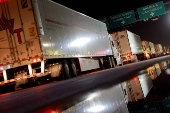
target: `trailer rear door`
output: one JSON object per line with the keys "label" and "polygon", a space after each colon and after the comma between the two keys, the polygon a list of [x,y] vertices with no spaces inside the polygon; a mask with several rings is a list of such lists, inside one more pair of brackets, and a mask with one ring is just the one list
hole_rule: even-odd
{"label": "trailer rear door", "polygon": [[39,56],[41,56],[41,49],[40,44],[39,37],[37,33],[36,22],[35,22],[33,10],[32,5],[30,0],[1,0],[0,3],[0,50],[1,55],[0,56],[0,63],[3,64],[3,65],[7,63],[7,64],[15,62],[27,60],[34,57]]}

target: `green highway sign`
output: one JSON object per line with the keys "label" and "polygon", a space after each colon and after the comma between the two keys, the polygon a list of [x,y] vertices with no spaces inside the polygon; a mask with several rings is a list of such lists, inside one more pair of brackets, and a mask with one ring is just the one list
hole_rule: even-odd
{"label": "green highway sign", "polygon": [[107,30],[110,30],[109,23],[108,24],[108,19],[106,18],[102,18],[104,19],[100,19],[100,21],[106,24],[107,28]]}
{"label": "green highway sign", "polygon": [[161,113],[159,105],[159,103],[155,101],[155,102],[144,103],[144,104],[133,106],[133,111],[134,109],[135,113]]}
{"label": "green highway sign", "polygon": [[137,9],[139,16],[140,20],[144,20],[150,18],[160,15],[165,14],[166,13],[163,2],[161,2],[163,1],[159,2],[146,6],[142,7]]}
{"label": "green highway sign", "polygon": [[116,28],[122,26],[136,22],[136,19],[135,14],[133,10],[132,10],[130,11],[129,11],[115,15],[109,17],[109,18],[111,25],[112,28]]}
{"label": "green highway sign", "polygon": [[164,108],[166,113],[170,113],[170,99],[166,99],[162,100]]}

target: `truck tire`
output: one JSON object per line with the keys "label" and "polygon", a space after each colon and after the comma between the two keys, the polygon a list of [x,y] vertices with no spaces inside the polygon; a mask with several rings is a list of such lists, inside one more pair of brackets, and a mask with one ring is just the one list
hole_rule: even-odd
{"label": "truck tire", "polygon": [[78,75],[77,69],[77,65],[76,62],[72,59],[71,59],[70,63],[71,67],[71,71],[74,78],[75,77]]}
{"label": "truck tire", "polygon": [[62,65],[63,70],[64,78],[67,79],[71,77],[70,68],[69,64],[65,59],[63,62],[63,67]]}

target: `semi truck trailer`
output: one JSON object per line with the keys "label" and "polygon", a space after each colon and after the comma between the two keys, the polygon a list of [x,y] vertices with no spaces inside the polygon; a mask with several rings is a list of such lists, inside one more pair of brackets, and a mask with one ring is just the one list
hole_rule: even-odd
{"label": "semi truck trailer", "polygon": [[150,59],[151,51],[149,47],[149,43],[146,41],[142,41],[143,48],[145,57],[146,59]]}
{"label": "semi truck trailer", "polygon": [[127,113],[129,112],[127,106],[121,86],[121,84],[117,84],[110,88],[96,92],[93,93],[89,95],[89,97],[83,101],[79,102],[70,106],[69,108],[65,110],[61,110],[61,113]]}
{"label": "semi truck trailer", "polygon": [[0,59],[0,85],[10,84],[14,84],[16,89],[23,84],[28,84],[37,82],[41,84],[47,80],[58,77],[64,79],[76,76],[81,72],[96,69],[103,68],[108,68],[113,67],[113,56],[106,26],[105,24],[101,22],[83,14],[75,11],[52,1],[48,0],[0,0],[0,54],[1,52]]}
{"label": "semi truck trailer", "polygon": [[133,79],[126,81],[127,85],[125,86],[127,86],[128,96],[128,100],[129,102],[133,101],[137,101],[137,100],[146,98],[146,97],[153,86],[153,85],[150,74],[148,69],[147,69],[143,72],[145,73],[140,73],[138,76],[133,78]]}
{"label": "semi truck trailer", "polygon": [[168,65],[166,61],[159,63],[161,70],[166,70]]}
{"label": "semi truck trailer", "polygon": [[164,46],[163,49],[163,55],[168,55],[170,52],[169,51],[169,47]]}
{"label": "semi truck trailer", "polygon": [[153,43],[148,41],[149,46],[150,48],[151,54],[151,58],[156,58],[156,53],[155,48]]}
{"label": "semi truck trailer", "polygon": [[116,32],[110,35],[112,36],[115,43],[115,45],[118,51],[121,55],[122,61],[123,59],[123,64],[144,60],[144,53],[143,46],[141,42],[140,36],[137,35],[127,30],[123,30],[123,31]]}
{"label": "semi truck trailer", "polygon": [[163,49],[161,44],[155,44],[154,47],[155,47],[156,55],[158,56],[162,56],[163,54]]}

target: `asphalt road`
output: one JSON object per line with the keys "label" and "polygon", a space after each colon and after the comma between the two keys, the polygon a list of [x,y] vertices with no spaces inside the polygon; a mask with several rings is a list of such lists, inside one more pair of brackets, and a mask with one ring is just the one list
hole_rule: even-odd
{"label": "asphalt road", "polygon": [[[166,56],[165,56],[152,59],[135,63],[126,65],[119,67],[89,74],[63,81],[49,84],[24,90],[2,95],[0,95],[0,105],[1,105],[0,109],[0,113],[10,113],[14,112],[18,113],[31,112],[35,112],[45,107],[57,102],[59,107],[59,109],[63,109],[67,106],[71,106],[68,104],[71,103],[73,98],[69,98],[70,96],[75,97],[73,102],[74,102],[76,98],[76,101],[80,101],[86,98],[86,97],[89,93],[94,91],[97,90],[102,90],[102,88],[110,87],[111,86],[129,79],[135,76],[139,71],[155,64],[163,61],[170,60],[170,55]],[[62,101],[65,100],[67,101]],[[64,103],[59,103],[62,102]]]}

